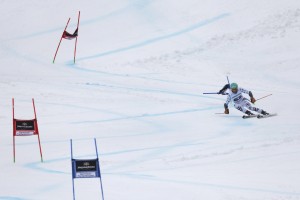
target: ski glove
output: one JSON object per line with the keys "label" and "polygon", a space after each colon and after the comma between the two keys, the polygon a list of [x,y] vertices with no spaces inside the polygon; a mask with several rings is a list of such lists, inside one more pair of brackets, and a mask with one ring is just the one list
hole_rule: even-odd
{"label": "ski glove", "polygon": [[227,108],[225,108],[224,114],[229,114],[229,109]]}
{"label": "ski glove", "polygon": [[225,91],[231,87],[229,86],[231,85],[228,84],[224,85],[224,87],[217,93],[220,94],[225,95]]}
{"label": "ski glove", "polygon": [[251,103],[253,103],[253,105],[256,101],[257,100],[253,97],[251,97]]}
{"label": "ski glove", "polygon": [[223,90],[221,90],[217,93],[220,94],[224,94],[225,91]]}

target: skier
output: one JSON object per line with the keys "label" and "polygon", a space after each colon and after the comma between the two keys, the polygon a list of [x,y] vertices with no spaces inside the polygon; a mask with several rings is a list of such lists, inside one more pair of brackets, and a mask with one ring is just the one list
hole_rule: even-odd
{"label": "skier", "polygon": [[[254,107],[250,104],[255,102],[256,101],[255,98],[253,96],[252,92],[242,88],[239,88],[237,84],[235,83],[233,83],[229,84],[231,85],[227,84],[217,93],[220,94],[224,94],[226,90],[230,88],[227,99],[226,103],[224,105],[225,110],[224,112],[225,114],[229,114],[229,112],[228,105],[231,100],[234,102],[234,107],[240,111],[248,115],[254,115],[253,113],[248,110],[254,111],[263,115],[270,115],[267,112],[259,108]],[[250,99],[251,103],[250,103],[248,99],[244,97],[243,97],[242,93],[248,94],[250,97]]]}

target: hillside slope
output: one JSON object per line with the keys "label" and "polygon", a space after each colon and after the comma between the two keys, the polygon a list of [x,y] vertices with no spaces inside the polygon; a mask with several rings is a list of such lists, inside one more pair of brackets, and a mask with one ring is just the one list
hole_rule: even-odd
{"label": "hillside slope", "polygon": [[[1,81],[0,122],[1,131],[0,142],[0,199],[47,200],[72,198],[72,187],[70,153],[70,138],[74,144],[74,157],[79,158],[95,158],[93,138],[97,138],[105,200],[148,200],[152,199],[193,200],[205,199],[210,200],[300,200],[300,165],[299,158],[300,132],[298,99],[300,95],[300,56],[300,4],[299,0],[275,1],[268,0],[262,1],[230,0],[222,2],[214,0],[187,0],[183,2],[147,0],[71,1],[46,0],[42,1],[30,0],[19,2],[1,0],[0,66]],[[242,114],[230,105],[230,115],[214,114],[224,112],[225,95],[203,95],[203,92],[215,92],[220,90],[227,81],[227,75],[231,82],[237,82],[240,86],[252,91],[256,99],[272,93],[272,95],[256,102],[255,106],[279,114],[271,118],[242,120]],[[15,118],[31,119],[33,115],[31,99],[35,99],[44,159],[41,164],[36,137],[16,137],[16,163],[13,163],[12,126],[12,98],[15,98]],[[76,199],[93,200],[101,196],[99,179],[75,179]],[[67,31],[72,32],[76,27],[78,11],[81,11],[76,63],[73,63],[74,41],[63,40],[54,65],[52,60],[61,35],[69,17],[72,17]]]}

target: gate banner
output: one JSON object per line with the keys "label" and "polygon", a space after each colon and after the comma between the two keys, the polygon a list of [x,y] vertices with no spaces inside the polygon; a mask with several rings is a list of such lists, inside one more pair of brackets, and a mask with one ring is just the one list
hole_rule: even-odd
{"label": "gate banner", "polygon": [[36,134],[38,134],[37,130],[35,128],[36,121],[35,119],[31,120],[20,120],[14,119],[15,130],[14,133],[15,136],[28,136]]}
{"label": "gate banner", "polygon": [[91,178],[100,177],[98,159],[88,160],[78,160],[74,159],[72,160],[73,174],[73,178]]}
{"label": "gate banner", "polygon": [[16,119],[15,116],[15,109],[14,98],[12,98],[12,103],[13,123],[13,151],[14,163],[16,159],[15,137],[18,136],[30,136],[35,135],[38,137],[38,141],[41,158],[41,162],[43,162],[42,150],[40,141],[38,125],[37,119],[35,105],[34,100],[32,97],[32,101],[34,113],[34,119]]}
{"label": "gate banner", "polygon": [[77,40],[75,40],[74,57],[74,65],[75,63],[76,53],[77,43],[78,33],[80,17],[80,12],[79,10],[78,17],[77,27],[73,34],[66,31],[67,28],[70,20],[70,17],[68,20],[65,28],[63,32],[58,45],[53,59],[53,63],[55,62],[56,56],[58,52],[60,45],[62,41],[62,39],[66,39],[70,40],[75,38]]}
{"label": "gate banner", "polygon": [[98,155],[97,144],[95,137],[94,139],[96,155],[96,158],[92,159],[74,159],[73,156],[73,148],[72,139],[70,140],[71,152],[71,157],[72,177],[73,196],[73,200],[75,200],[75,188],[74,179],[79,178],[99,178],[101,190],[102,200],[104,200],[104,196],[102,182],[101,172],[100,167],[100,163]]}

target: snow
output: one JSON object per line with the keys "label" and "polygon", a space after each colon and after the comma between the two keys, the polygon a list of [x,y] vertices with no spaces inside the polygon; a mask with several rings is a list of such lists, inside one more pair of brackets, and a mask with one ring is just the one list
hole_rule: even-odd
{"label": "snow", "polygon": [[[1,134],[0,139],[0,199],[35,200],[72,199],[70,139],[74,140],[74,158],[86,159],[95,158],[94,138],[97,139],[105,199],[114,200],[126,199],[135,200],[165,199],[180,200],[267,200],[300,200],[300,124],[297,115],[300,111],[298,100],[300,93],[300,39],[300,2],[296,0],[276,1],[272,0],[230,0],[226,1],[208,0],[163,1],[135,0],[85,1],[33,0],[21,1],[1,0],[0,62],[1,86],[0,117]],[[276,112],[279,116],[262,119],[241,119],[242,113],[230,106],[230,115],[214,114],[224,112],[225,95],[203,95],[203,92],[217,92],[227,83],[226,76],[232,81],[251,91],[257,99],[269,94],[273,95],[255,102],[255,106],[270,112]],[[32,119],[34,115],[31,100],[35,99],[44,162],[41,162],[36,136],[16,137],[16,163],[13,162],[12,111],[12,98],[15,98],[15,118]],[[99,179],[75,179],[76,199],[92,200],[101,198]],[[78,11],[81,11],[76,64],[73,64],[74,41],[63,40],[54,65],[52,60],[61,35],[69,17],[71,18],[67,31],[72,32],[76,29]]]}

